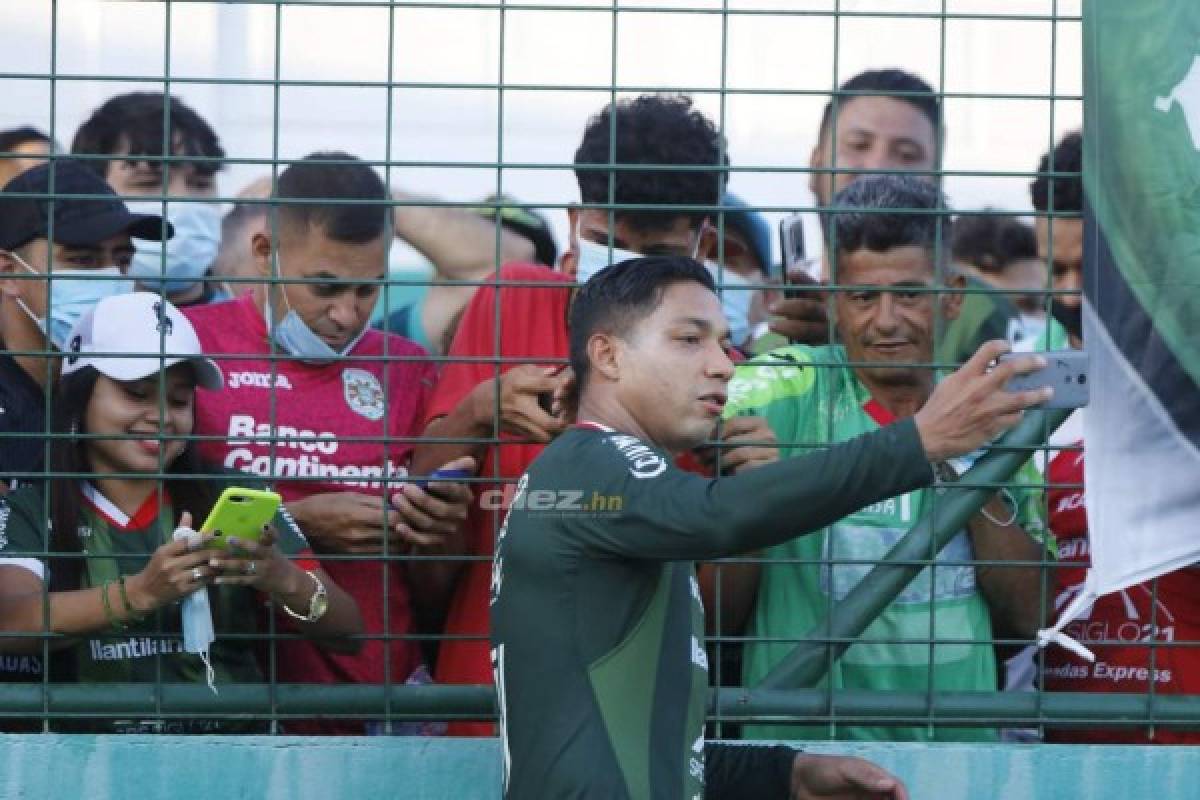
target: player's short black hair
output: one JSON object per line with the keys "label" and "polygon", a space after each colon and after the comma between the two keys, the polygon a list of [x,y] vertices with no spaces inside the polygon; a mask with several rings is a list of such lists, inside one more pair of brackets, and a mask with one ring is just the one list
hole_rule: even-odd
{"label": "player's short black hair", "polygon": [[951,249],[955,261],[971,265],[987,273],[1000,273],[1011,263],[1037,257],[1036,237],[1032,227],[1011,215],[988,213],[969,213],[960,215],[953,221],[953,233]]}
{"label": "player's short black hair", "polygon": [[571,305],[569,316],[569,336],[570,362],[575,374],[575,399],[581,395],[588,378],[590,366],[587,351],[588,340],[597,332],[607,332],[621,336],[656,309],[667,287],[680,282],[695,282],[714,292],[716,288],[711,274],[703,265],[691,258],[679,256],[650,256],[623,261],[604,268],[582,286]]}
{"label": "player's short black hair", "polygon": [[[127,149],[129,156],[172,156],[222,159],[225,153],[213,128],[195,111],[177,97],[159,92],[131,92],[113,97],[100,106],[77,130],[71,145],[71,153],[87,155],[116,155],[119,149]],[[223,165],[214,161],[192,162],[197,173],[208,176],[215,174]],[[86,160],[85,164],[102,177],[106,176],[110,160]],[[164,138],[169,138],[173,145],[170,154],[164,153]],[[169,115],[169,137],[164,137],[164,118]]]}
{"label": "player's short black hair", "polygon": [[53,141],[47,134],[31,126],[23,126],[16,128],[0,131],[0,152],[11,152],[21,145],[31,142],[45,142],[53,148]]}
{"label": "player's short black hair", "polygon": [[[1065,135],[1051,151],[1042,157],[1038,166],[1038,175],[1031,184],[1032,201],[1035,209],[1042,212],[1055,211],[1083,212],[1082,147],[1083,143],[1081,131],[1074,131]],[[1048,172],[1070,173],[1062,176],[1050,177]],[[1051,208],[1051,188],[1053,192],[1053,208]]]}
{"label": "player's short black hair", "polygon": [[897,68],[888,68],[861,72],[842,83],[823,111],[819,132],[819,140],[823,141],[828,131],[832,116],[835,98],[839,107],[866,93],[872,96],[890,96],[913,106],[929,120],[937,136],[941,134],[941,105],[936,93],[928,83],[916,75]]}
{"label": "player's short black hair", "polygon": [[[583,203],[609,203],[611,180],[614,202],[649,207],[667,205],[717,207],[726,180],[724,150],[720,133],[704,114],[694,108],[691,98],[683,95],[649,94],[612,103],[590,119],[574,158],[576,176]],[[615,216],[639,231],[659,231],[670,227],[679,216],[687,216],[696,228],[712,210],[615,211]],[[700,167],[704,169],[678,171],[658,169],[593,169],[584,165],[659,165]]]}
{"label": "player's short black hair", "polygon": [[[278,177],[274,197],[281,200],[278,213],[281,224],[305,229],[310,226],[319,228],[325,236],[337,242],[359,244],[374,241],[387,230],[391,208],[385,202],[388,198],[387,189],[376,171],[350,154],[338,151],[324,151],[311,154],[287,167]],[[346,201],[377,201],[364,203],[342,203]]]}
{"label": "player's short black hair", "polygon": [[903,246],[919,246],[932,253],[942,253],[939,263],[945,260],[946,243],[938,247],[939,240],[949,243],[951,226],[944,196],[937,187],[925,180],[908,174],[880,174],[861,177],[842,189],[833,199],[832,223],[834,234],[833,244],[837,253],[848,254],[864,249],[881,253]]}

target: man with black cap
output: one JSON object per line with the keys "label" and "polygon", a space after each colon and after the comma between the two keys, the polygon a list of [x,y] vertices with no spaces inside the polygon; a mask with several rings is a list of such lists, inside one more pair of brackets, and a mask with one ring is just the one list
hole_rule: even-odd
{"label": "man with black cap", "polygon": [[0,189],[0,340],[4,352],[0,354],[0,491],[41,471],[43,463],[43,435],[46,428],[44,387],[57,376],[60,366],[58,356],[74,323],[102,298],[132,291],[134,282],[125,277],[134,249],[131,238],[160,239],[165,230],[160,216],[133,214],[101,178],[77,163],[58,159],[26,171]]}

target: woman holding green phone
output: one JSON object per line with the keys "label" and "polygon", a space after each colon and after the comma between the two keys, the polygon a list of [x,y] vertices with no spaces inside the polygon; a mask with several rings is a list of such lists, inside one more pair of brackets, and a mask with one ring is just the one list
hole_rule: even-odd
{"label": "woman holding green phone", "polygon": [[[215,536],[191,530],[212,508],[223,485],[198,466],[188,436],[192,433],[195,387],[220,388],[221,370],[203,355],[196,334],[182,313],[153,293],[136,293],[103,299],[74,329],[54,397],[53,430],[62,435],[50,441],[51,477],[40,486],[22,488],[0,499],[0,632],[29,635],[0,638],[0,652],[49,654],[51,680],[79,682],[188,682],[237,683],[262,681],[252,639],[234,635],[259,633],[264,601],[269,597],[296,624],[293,631],[320,638],[322,645],[352,651],[363,625],[356,603],[319,568],[302,533],[288,515],[279,513],[257,541],[227,536],[225,548],[206,547]],[[181,602],[205,590],[216,637],[202,659],[184,649]],[[169,723],[107,720],[86,726],[101,730],[207,732],[246,729],[220,720],[188,720]]]}

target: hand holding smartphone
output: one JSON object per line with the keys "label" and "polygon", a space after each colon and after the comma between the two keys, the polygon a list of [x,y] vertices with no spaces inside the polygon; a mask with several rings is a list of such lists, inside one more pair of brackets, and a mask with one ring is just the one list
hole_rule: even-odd
{"label": "hand holding smartphone", "polygon": [[212,547],[228,548],[227,538],[232,537],[240,540],[257,542],[261,539],[264,527],[268,525],[274,517],[281,503],[281,496],[273,492],[235,487],[227,487],[222,493],[200,529],[200,534],[213,534]]}
{"label": "hand holding smartphone", "polygon": [[411,481],[416,485],[425,490],[429,491],[430,484],[434,482],[462,482],[475,476],[474,472],[467,469],[446,469],[444,468],[433,471],[428,478],[419,478]]}
{"label": "hand holding smartphone", "polygon": [[[1012,392],[1026,391],[1049,387],[1054,390],[1053,398],[1038,407],[1050,409],[1070,409],[1086,406],[1090,400],[1089,369],[1089,360],[1087,352],[1076,350],[1063,350],[1040,353],[1047,361],[1046,366],[1031,373],[1014,377],[1006,383],[1005,390]],[[1002,362],[1027,355],[1023,353],[1009,353],[996,360]]]}
{"label": "hand holding smartphone", "polygon": [[806,260],[806,252],[803,223],[803,214],[795,213],[781,220],[779,227],[779,233],[782,259],[785,272],[804,264]]}

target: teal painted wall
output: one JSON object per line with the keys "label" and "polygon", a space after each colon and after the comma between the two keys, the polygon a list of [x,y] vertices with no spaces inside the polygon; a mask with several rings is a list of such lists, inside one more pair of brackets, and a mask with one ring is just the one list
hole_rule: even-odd
{"label": "teal painted wall", "polygon": [[[500,765],[496,740],[386,738],[213,737],[45,735],[0,735],[0,798],[16,800],[156,800],[314,800],[403,798],[407,800],[491,800],[499,797]],[[905,779],[915,800],[1013,798],[1017,800],[1127,800],[1200,798],[1200,752],[1196,748],[982,745],[848,744],[811,746],[810,751],[860,754],[890,769]]]}

